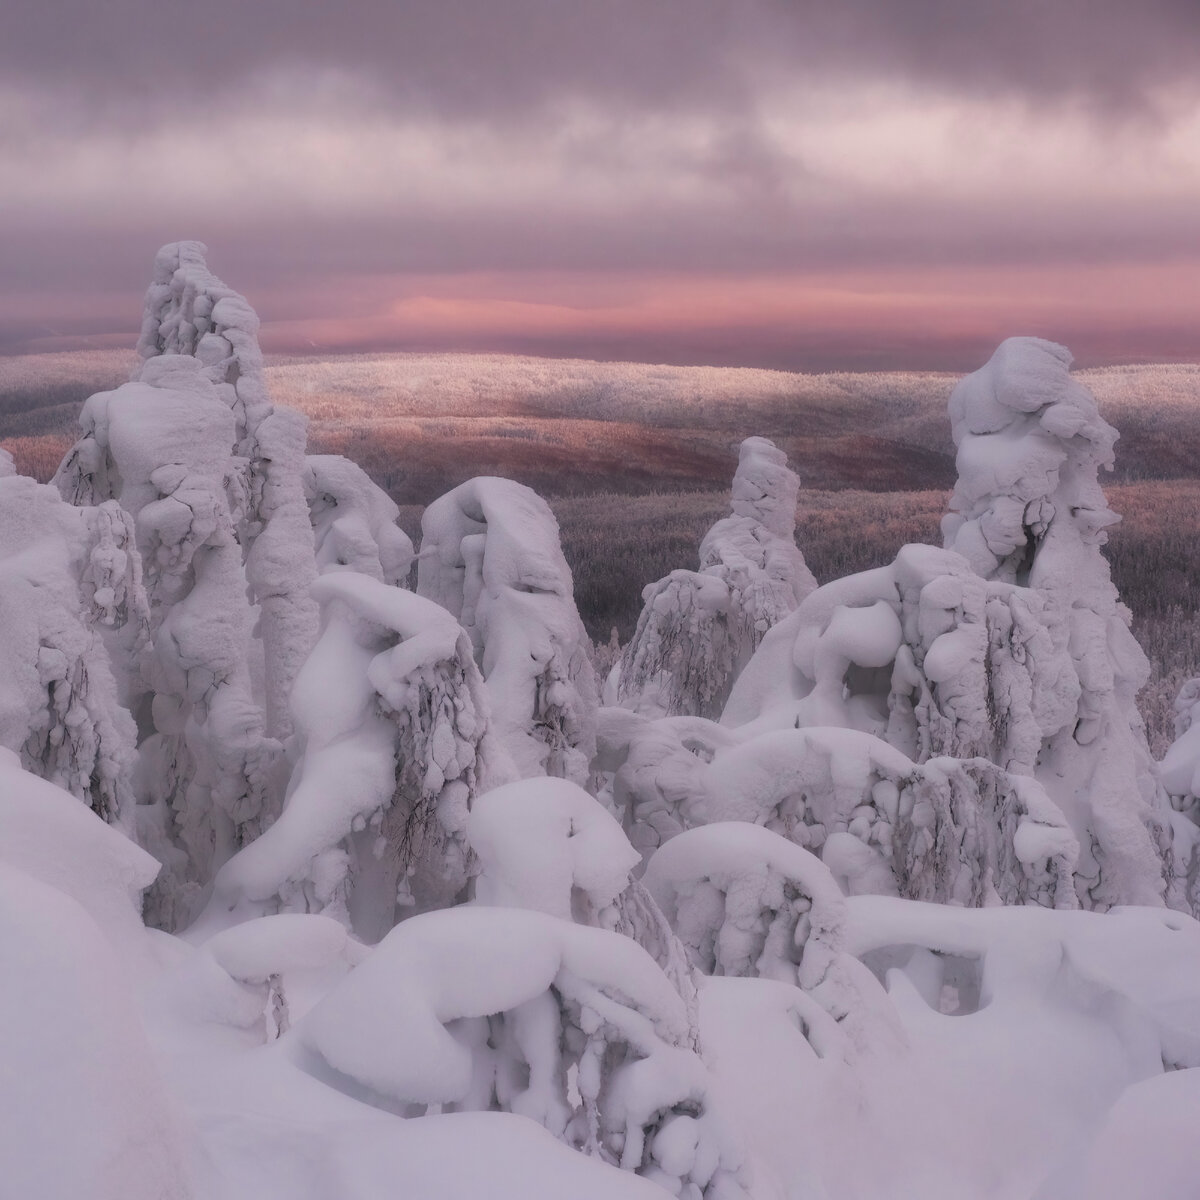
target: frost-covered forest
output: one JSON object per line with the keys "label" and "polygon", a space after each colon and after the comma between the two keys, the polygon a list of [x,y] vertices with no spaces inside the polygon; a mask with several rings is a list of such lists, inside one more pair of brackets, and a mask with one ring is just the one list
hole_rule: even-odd
{"label": "frost-covered forest", "polygon": [[[841,452],[874,476],[839,506],[808,490],[813,431],[787,430],[791,376],[709,372],[703,387],[724,406],[751,382],[769,419],[743,438],[719,499],[710,486],[722,442],[690,414],[699,495],[639,497],[619,510],[596,496],[543,498],[527,484],[476,470],[465,438],[444,494],[418,498],[314,437],[322,388],[301,362],[266,368],[252,303],[212,274],[200,243],[176,242],[158,253],[129,380],[88,396],[51,472],[40,459],[61,435],[52,403],[8,407],[32,422],[0,457],[0,1196],[116,1200],[373,1200],[382,1196],[725,1200],[1188,1200],[1200,1173],[1200,698],[1189,575],[1173,562],[1195,536],[1167,518],[1197,493],[1171,480],[1169,454],[1184,453],[1144,404],[1190,394],[1195,368],[1129,373],[1114,405],[1114,373],[1072,375],[1069,350],[1039,338],[1011,337],[967,377],[909,379]],[[639,523],[681,530],[679,553],[641,590],[621,555]],[[655,373],[623,364],[588,401],[615,426],[636,425],[623,380]],[[1108,539],[1125,506],[1142,548],[1133,566]],[[1114,420],[1129,410],[1136,461],[1104,489],[1122,447]],[[890,446],[908,444],[917,474],[901,503]],[[661,370],[661,414],[678,408],[687,370]],[[649,439],[627,435],[648,465],[672,437],[665,417]],[[590,431],[562,432],[562,470]],[[446,403],[450,442],[469,386]],[[403,462],[405,414],[385,446]],[[1138,625],[1119,589],[1138,588]],[[633,621],[612,596],[630,589]]]}

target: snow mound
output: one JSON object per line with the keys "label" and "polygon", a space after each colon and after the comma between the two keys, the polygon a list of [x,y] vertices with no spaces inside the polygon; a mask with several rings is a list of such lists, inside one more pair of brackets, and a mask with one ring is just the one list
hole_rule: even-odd
{"label": "snow mound", "polygon": [[[185,1200],[190,1194],[186,1172],[187,1152],[174,1110],[135,1012],[136,1002],[126,969],[83,904],[7,863],[0,863],[0,1051],[6,1081],[4,1121],[0,1123],[0,1177],[9,1196],[65,1200],[86,1196],[107,1200]],[[46,834],[67,833],[68,853],[91,874],[86,883],[118,862],[111,843],[100,838],[101,854],[79,854],[81,840],[64,804],[115,840],[120,837],[65,795],[47,823]],[[39,803],[47,797],[24,784],[23,798]],[[98,902],[111,906],[111,890],[97,889]],[[5,796],[4,822],[11,827],[10,797]],[[38,855],[38,867],[46,867],[45,854]],[[23,821],[17,837],[32,828]]]}
{"label": "snow mound", "polygon": [[297,1031],[303,1045],[316,1059],[312,1071],[329,1074],[362,1098],[402,1112],[503,1110],[534,1118],[570,1145],[663,1184],[676,1194],[740,1196],[745,1170],[739,1149],[710,1105],[704,1064],[688,1046],[689,1026],[684,1002],[650,957],[630,939],[532,912],[495,908],[467,908],[418,916],[396,928],[354,972],[304,1019]]}
{"label": "snow mound", "polygon": [[613,903],[629,884],[630,874],[642,858],[630,845],[618,822],[591,796],[569,781],[545,778],[519,781],[488,792],[477,799],[467,823],[467,837],[480,862],[474,898],[484,904],[531,909],[584,924],[614,927],[619,917]]}

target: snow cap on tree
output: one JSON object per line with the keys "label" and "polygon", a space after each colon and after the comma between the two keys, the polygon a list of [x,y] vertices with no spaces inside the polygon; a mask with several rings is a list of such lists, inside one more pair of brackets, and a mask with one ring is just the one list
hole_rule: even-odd
{"label": "snow cap on tree", "polygon": [[574,602],[572,575],[561,550],[557,523],[547,504],[533,490],[509,480],[483,476],[466,482],[430,504],[422,518],[422,543],[418,563],[418,593],[447,609],[469,634],[488,690],[496,730],[511,754],[522,777],[546,774],[585,783],[595,746],[596,680],[589,653],[591,647]]}

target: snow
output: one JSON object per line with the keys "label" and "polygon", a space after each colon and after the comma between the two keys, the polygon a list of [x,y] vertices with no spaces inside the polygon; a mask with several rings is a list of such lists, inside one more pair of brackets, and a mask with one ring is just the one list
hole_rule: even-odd
{"label": "snow", "polygon": [[443,609],[424,598],[350,571],[325,575],[312,586],[325,614],[322,635],[295,684],[292,709],[301,751],[292,787],[280,818],[225,865],[216,879],[206,921],[224,922],[232,912],[328,911],[374,942],[395,922],[397,906],[436,907],[453,900],[467,880],[466,814],[477,791],[510,778],[511,767],[492,733],[487,701],[465,632]]}
{"label": "snow", "polygon": [[489,693],[497,731],[522,777],[546,774],[584,783],[594,749],[594,718],[598,688],[588,652],[589,643],[574,602],[572,577],[560,547],[557,523],[545,502],[528,488],[508,480],[484,477],[467,481],[430,505],[423,514],[417,592],[446,608],[468,632]]}
{"label": "snow", "polygon": [[766,438],[754,437],[742,441],[731,497],[731,514],[715,523],[700,543],[700,571],[677,570],[643,590],[644,608],[634,635],[605,686],[613,701],[650,716],[689,715],[717,717],[732,685],[767,632],[791,612],[817,584],[795,542],[795,513],[800,479],[788,468],[786,456]]}
{"label": "snow", "polygon": [[169,1100],[134,1012],[133,996],[119,964],[97,925],[80,903],[6,863],[0,869],[0,972],[6,983],[0,991],[0,1051],[6,1100],[0,1131],[0,1173],[5,1191],[13,1196],[66,1200],[85,1195],[104,1200],[160,1200],[188,1196],[184,1143]]}
{"label": "snow", "polygon": [[[629,882],[630,874],[642,859],[626,838],[618,822],[592,797],[571,782],[546,778],[520,781],[489,791],[477,799],[468,819],[466,836],[481,865],[474,897],[481,903],[532,909],[570,920],[572,916],[588,924],[617,922],[615,910],[609,922],[603,917]],[[591,920],[577,910],[584,903]]]}
{"label": "snow", "polygon": [[[320,1077],[328,1067],[356,1096],[402,1112],[431,1105],[463,1112],[497,1107],[531,1116],[570,1142],[617,1165],[663,1180],[673,1191],[688,1185],[713,1198],[745,1194],[740,1185],[746,1175],[737,1143],[708,1103],[705,1066],[688,1046],[689,1023],[683,999],[645,951],[629,938],[533,912],[499,908],[469,907],[418,916],[394,929],[370,957],[309,1014],[296,1031],[301,1045],[318,1059],[310,1069]],[[578,1069],[578,1099],[573,1101],[557,1048],[565,1043]]]}
{"label": "snow", "polygon": [[372,482],[365,472],[350,460],[334,455],[310,455],[305,460],[303,483],[314,531],[316,562],[321,571],[343,568],[369,575],[384,582],[404,586],[415,558],[411,540],[395,523],[399,513],[398,507],[384,491]]}
{"label": "snow", "polygon": [[1155,1077],[1130,1086],[1115,1103],[1087,1147],[1040,1192],[1036,1200],[1187,1200],[1194,1195],[1200,1174],[1200,1156],[1193,1133],[1200,1110],[1200,1070],[1192,1069]]}
{"label": "snow", "polygon": [[134,756],[135,726],[119,695],[119,686],[104,641],[104,626],[117,630],[128,625],[135,639],[145,619],[136,554],[132,553],[132,521],[113,504],[77,510],[64,503],[54,489],[15,475],[0,479],[0,613],[6,635],[0,646],[0,745],[19,752],[24,762],[46,778],[65,787],[109,821],[128,826],[133,820],[130,780]]}
{"label": "snow", "polygon": [[156,255],[154,279],[146,295],[138,352],[143,361],[134,379],[158,379],[159,357],[192,357],[236,420],[228,448],[240,459],[243,500],[237,532],[252,598],[261,607],[261,634],[265,651],[265,719],[268,732],[276,738],[288,734],[287,703],[294,678],[316,638],[318,614],[308,590],[316,572],[313,535],[303,485],[306,421],[297,411],[275,408],[269,401],[258,339],[259,319],[247,300],[208,271],[204,244],[190,241],[164,245]]}
{"label": "snow", "polygon": [[649,589],[640,628],[598,707],[590,654],[552,512],[528,487],[473,478],[426,509],[419,555],[396,524],[399,509],[357,466],[334,456],[305,457],[303,421],[269,403],[253,308],[208,271],[203,246],[183,241],[159,253],[133,381],[85,402],[80,437],[49,488],[0,467],[0,1185],[5,1196],[302,1200],[403,1195],[731,1200],[1018,1200],[1195,1195],[1200,1052],[1200,872],[1200,682],[1180,691],[1176,742],[1157,768],[1132,701],[1147,672],[1100,550],[1112,515],[1098,483],[1116,441],[1058,345],[1014,338],[956,388],[950,405],[959,474],[941,547],[906,545],[890,563],[816,587],[795,544],[796,475],[765,438],[743,441],[729,513],[702,540],[698,571],[676,571]]}

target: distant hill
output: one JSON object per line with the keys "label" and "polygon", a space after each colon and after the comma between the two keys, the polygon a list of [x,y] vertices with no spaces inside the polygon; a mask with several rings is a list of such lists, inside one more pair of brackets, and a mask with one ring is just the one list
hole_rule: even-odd
{"label": "distant hill", "polygon": [[[732,474],[738,441],[752,433],[770,437],[785,449],[807,487],[820,490],[894,491],[949,488],[955,476],[946,402],[957,374],[913,372],[806,374],[739,368],[679,367],[491,355],[406,353],[271,359],[267,370],[273,398],[308,414],[313,451],[343,453],[359,462],[402,503],[422,503],[473,474],[507,474],[550,496],[613,492],[640,494],[662,489],[724,487]],[[1200,444],[1200,365],[1176,364],[1105,368],[1078,372],[1121,433],[1115,482],[1200,476],[1194,448]],[[135,360],[127,351],[87,351],[0,359],[0,442],[12,450],[22,468],[44,478],[72,438],[79,405],[88,394],[121,383]]]}

